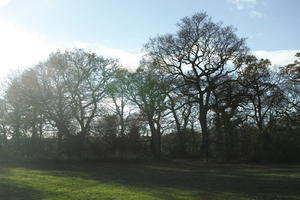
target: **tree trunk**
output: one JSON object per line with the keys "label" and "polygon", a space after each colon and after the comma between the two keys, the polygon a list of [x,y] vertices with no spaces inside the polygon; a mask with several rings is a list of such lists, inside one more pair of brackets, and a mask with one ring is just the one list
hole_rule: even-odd
{"label": "tree trunk", "polygon": [[201,154],[202,157],[203,155],[204,160],[207,160],[209,157],[209,140],[208,135],[209,135],[208,131],[207,120],[207,111],[202,108],[200,108],[199,121],[201,126],[202,134]]}
{"label": "tree trunk", "polygon": [[179,150],[178,148],[179,152],[177,152],[183,156],[186,156],[187,152],[186,151],[186,143],[185,132],[186,126],[182,128],[181,127],[180,123],[176,114],[175,110],[172,110],[173,116],[175,121],[177,132],[178,144]]}
{"label": "tree trunk", "polygon": [[186,146],[186,142],[185,131],[187,130],[177,130],[178,134],[179,144],[179,154],[183,156],[186,156],[187,155]]}
{"label": "tree trunk", "polygon": [[217,153],[217,157],[220,159],[224,159],[224,148],[225,150],[224,143],[224,132],[221,126],[222,126],[221,123],[221,119],[220,114],[218,109],[216,112],[216,125],[217,137],[216,148],[215,148]]}
{"label": "tree trunk", "polygon": [[3,137],[4,143],[6,146],[8,142],[7,135],[7,131],[3,125]]}
{"label": "tree trunk", "polygon": [[153,152],[154,156],[159,157],[161,156],[161,138],[160,131],[159,127],[155,128],[155,125],[152,119],[150,119],[149,122],[149,124],[151,132],[151,144],[152,154]]}
{"label": "tree trunk", "polygon": [[83,160],[84,158],[84,156],[83,152],[84,154],[85,145],[86,141],[87,131],[88,130],[84,129],[78,134],[78,144],[77,142],[78,146],[77,148],[78,150],[78,156],[80,160]]}
{"label": "tree trunk", "polygon": [[64,123],[65,122],[58,122],[57,125],[58,130],[57,137],[57,153],[61,153],[63,148],[62,144],[63,142],[63,137],[65,136],[69,136],[70,134],[69,130],[68,129]]}

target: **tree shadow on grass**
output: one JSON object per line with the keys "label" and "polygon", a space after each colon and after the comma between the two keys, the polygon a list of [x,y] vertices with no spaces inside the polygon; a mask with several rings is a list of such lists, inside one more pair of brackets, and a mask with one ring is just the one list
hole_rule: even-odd
{"label": "tree shadow on grass", "polygon": [[[268,172],[273,172],[275,167],[234,165],[220,165],[212,164],[194,163],[188,166],[183,162],[169,163],[130,164],[119,163],[119,164],[104,163],[100,165],[92,165],[78,166],[78,169],[74,168],[75,171],[85,172],[84,174],[85,178],[106,181],[112,181],[124,185],[136,186],[146,188],[156,187],[169,188],[178,188],[178,191],[185,189],[195,191],[202,191],[198,193],[199,197],[203,196],[208,197],[210,196],[215,198],[219,195],[221,200],[224,196],[240,195],[255,199],[300,199],[300,179],[289,176],[279,176],[287,172],[290,174],[299,174],[300,168],[283,167],[276,170],[277,175],[270,173],[268,176]],[[243,169],[248,168],[258,169],[258,171],[251,173]],[[172,199],[170,194],[163,192],[159,194],[168,196]]]}
{"label": "tree shadow on grass", "polygon": [[42,199],[42,194],[32,188],[27,187],[19,185],[17,185],[9,183],[4,183],[0,182],[0,199],[3,200],[38,200]]}
{"label": "tree shadow on grass", "polygon": [[[300,169],[296,167],[276,167],[237,165],[226,165],[206,164],[195,162],[173,162],[151,163],[112,163],[107,162],[103,163],[49,165],[44,166],[38,165],[27,167],[36,170],[41,170],[46,174],[50,176],[61,177],[76,177],[88,180],[94,180],[102,183],[115,184],[121,185],[126,187],[137,188],[144,191],[148,191],[151,195],[160,199],[167,199],[171,200],[184,199],[268,199],[266,200],[280,199],[293,200],[300,199],[300,179],[296,176],[286,176],[290,174],[298,174]],[[276,171],[277,175],[273,175]]]}

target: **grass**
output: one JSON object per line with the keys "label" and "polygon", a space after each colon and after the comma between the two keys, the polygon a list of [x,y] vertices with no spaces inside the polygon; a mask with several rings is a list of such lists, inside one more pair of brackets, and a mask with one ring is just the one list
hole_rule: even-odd
{"label": "grass", "polygon": [[71,200],[94,200],[98,199],[109,200],[192,200],[245,200],[260,199],[275,200],[280,199],[293,200],[300,199],[300,166],[288,166],[221,164],[207,164],[196,161],[177,160],[179,161],[134,163],[122,162],[110,162],[79,164],[73,163],[22,165],[0,165],[0,200]]}

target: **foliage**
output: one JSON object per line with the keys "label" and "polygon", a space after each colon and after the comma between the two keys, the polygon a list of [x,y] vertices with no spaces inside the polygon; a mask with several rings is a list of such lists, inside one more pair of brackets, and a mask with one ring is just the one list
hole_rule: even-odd
{"label": "foliage", "polygon": [[[197,13],[189,17],[183,18],[178,24],[178,31],[173,34],[162,35],[151,39],[145,46],[146,54],[137,70],[133,72],[126,70],[114,59],[105,58],[99,55],[79,49],[62,52],[58,51],[50,54],[48,59],[12,77],[8,82],[0,101],[0,160],[95,160],[111,157],[127,158],[150,157],[184,157],[195,156],[206,160],[211,159],[221,161],[253,161],[294,162],[299,161],[300,145],[300,97],[298,80],[299,60],[284,67],[278,72],[273,70],[270,61],[266,59],[258,59],[254,56],[250,55],[244,39],[237,36],[234,28],[213,22],[206,13]],[[300,58],[298,52],[295,57]]]}

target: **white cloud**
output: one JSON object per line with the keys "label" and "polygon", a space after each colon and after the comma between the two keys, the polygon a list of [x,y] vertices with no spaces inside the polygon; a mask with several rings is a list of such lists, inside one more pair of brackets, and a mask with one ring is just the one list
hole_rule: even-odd
{"label": "white cloud", "polygon": [[19,28],[12,23],[3,21],[0,20],[0,53],[1,57],[0,62],[0,72],[2,79],[9,71],[18,69],[28,67],[46,58],[48,55],[55,47],[48,42],[45,37],[38,33],[25,31]]}
{"label": "white cloud", "polygon": [[291,63],[295,60],[295,54],[298,52],[300,52],[300,48],[299,50],[286,50],[270,51],[266,51],[262,50],[254,51],[253,54],[259,58],[268,58],[272,63],[272,65],[277,66],[284,66]]}
{"label": "white cloud", "polygon": [[29,67],[37,63],[46,59],[50,53],[58,49],[62,50],[75,47],[84,49],[89,50],[106,57],[119,58],[122,65],[130,70],[136,69],[143,54],[137,50],[126,50],[110,48],[97,43],[72,42],[59,45],[55,44],[49,42],[46,37],[41,34],[36,32],[32,32],[24,30],[18,27],[14,24],[10,22],[0,20],[0,56],[1,54],[0,63],[0,83],[3,82],[5,77],[13,71],[18,71]]}
{"label": "white cloud", "polygon": [[[127,49],[110,48],[99,43],[94,43],[80,42],[78,41],[67,44],[59,45],[50,43],[45,36],[35,32],[31,32],[21,29],[12,23],[6,22],[0,20],[0,54],[1,56],[0,61],[0,80],[6,76],[9,71],[21,68],[29,67],[47,58],[48,54],[58,49],[64,50],[63,49],[76,47],[85,49],[107,57],[119,58],[122,65],[130,70],[135,70],[138,66],[143,54],[140,49]],[[294,61],[296,52],[300,52],[300,50],[294,49],[296,50],[289,50],[267,51],[263,50],[253,51],[253,54],[260,58],[266,58],[270,59],[273,65],[283,66],[293,62]]]}
{"label": "white cloud", "polygon": [[11,0],[0,0],[0,8],[1,8],[7,5]]}
{"label": "white cloud", "polygon": [[100,55],[102,55],[106,57],[115,58],[119,59],[122,65],[128,69],[132,71],[136,69],[138,66],[141,59],[144,54],[140,51],[140,49],[129,50],[125,50],[112,48],[107,47],[101,44],[95,43],[88,43],[76,41],[74,42],[75,46],[75,47],[84,49],[92,51]]}

